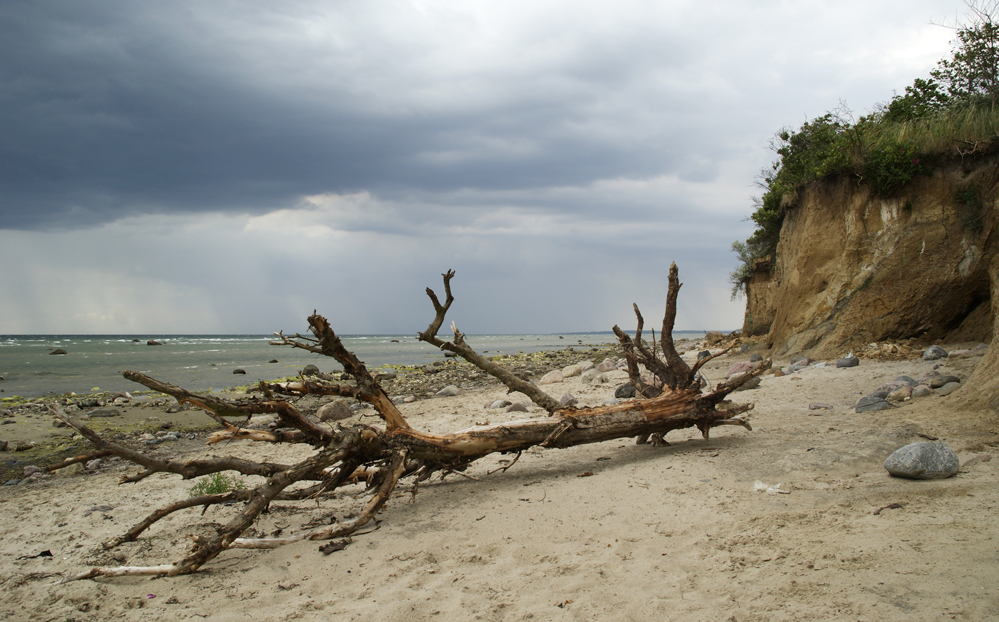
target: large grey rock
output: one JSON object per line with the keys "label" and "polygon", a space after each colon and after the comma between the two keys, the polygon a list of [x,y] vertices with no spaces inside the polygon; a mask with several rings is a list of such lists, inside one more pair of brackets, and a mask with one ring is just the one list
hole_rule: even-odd
{"label": "large grey rock", "polygon": [[887,409],[891,407],[890,403],[884,397],[874,396],[865,396],[860,399],[855,407],[855,412],[859,413],[871,411],[878,411]]}
{"label": "large grey rock", "polygon": [[711,356],[711,352],[708,350],[703,350],[698,352],[697,356],[697,360],[700,360],[707,357]]}
{"label": "large grey rock", "polygon": [[924,350],[922,357],[924,361],[935,360],[948,357],[948,352],[939,346],[934,345]]}
{"label": "large grey rock", "polygon": [[609,359],[606,359],[594,367],[598,372],[606,372],[615,371],[617,368],[617,363]]}
{"label": "large grey rock", "polygon": [[304,367],[301,371],[301,375],[306,376],[311,376],[318,375],[320,372],[319,368],[315,365],[311,364]]}
{"label": "large grey rock", "polygon": [[760,354],[756,353],[752,353],[750,357],[750,362],[754,362],[752,363],[758,362],[763,360],[763,358]]}
{"label": "large grey rock", "polygon": [[953,451],[945,444],[941,442],[920,442],[907,445],[893,452],[884,463],[884,466],[892,476],[914,479],[938,479],[950,477],[957,473],[960,466],[959,460]]}
{"label": "large grey rock", "polygon": [[896,378],[894,382],[907,384],[908,386],[912,387],[918,384],[916,380],[911,377],[906,375],[903,375]]}
{"label": "large grey rock", "polygon": [[585,372],[595,367],[595,364],[589,360],[585,360],[578,363],[581,373]]}
{"label": "large grey rock", "polygon": [[581,374],[582,370],[579,364],[575,364],[564,367],[562,371],[563,378],[567,378],[576,376]]}
{"label": "large grey rock", "polygon": [[511,405],[511,403],[503,399],[499,399],[492,402],[487,406],[490,409],[498,409],[505,408]]}
{"label": "large grey rock", "polygon": [[911,397],[912,391],[912,386],[904,385],[895,389],[888,394],[887,399],[890,402],[902,402]]}
{"label": "large grey rock", "polygon": [[925,385],[918,385],[914,387],[913,386],[911,396],[913,398],[920,398],[928,396],[933,393],[932,389]]}
{"label": "large grey rock", "polygon": [[453,384],[446,386],[436,393],[437,396],[445,397],[450,396],[457,396],[460,392],[459,388]]}
{"label": "large grey rock", "polygon": [[559,400],[560,406],[567,407],[574,407],[578,402],[577,398],[567,391]]}
{"label": "large grey rock", "polygon": [[849,353],[849,354],[840,359],[836,363],[836,368],[845,368],[854,367],[859,365],[859,359],[854,353]]}

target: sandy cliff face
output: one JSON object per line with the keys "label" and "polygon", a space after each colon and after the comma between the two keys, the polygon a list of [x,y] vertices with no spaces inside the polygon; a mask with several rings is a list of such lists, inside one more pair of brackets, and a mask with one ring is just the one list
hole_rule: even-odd
{"label": "sandy cliff face", "polygon": [[[789,356],[807,350],[819,355],[836,356],[871,342],[915,338],[932,340],[958,336],[962,340],[990,341],[994,314],[990,301],[989,266],[999,245],[995,208],[999,178],[999,159],[993,158],[966,169],[958,164],[912,181],[897,198],[885,201],[854,179],[832,179],[809,185],[785,218],[772,270],[759,270],[747,286],[746,335],[760,335],[776,356]],[[979,208],[968,207],[957,200],[960,192],[975,187],[982,200]]]}

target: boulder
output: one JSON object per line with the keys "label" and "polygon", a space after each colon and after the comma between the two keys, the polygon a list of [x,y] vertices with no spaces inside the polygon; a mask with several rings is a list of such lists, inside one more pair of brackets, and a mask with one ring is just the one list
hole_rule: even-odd
{"label": "boulder", "polygon": [[567,391],[565,394],[563,394],[559,401],[560,405],[567,408],[574,407],[578,402],[577,398]]}
{"label": "boulder", "polygon": [[244,375],[247,373],[244,369],[240,368],[235,368],[232,373],[235,375]]}
{"label": "boulder", "polygon": [[932,389],[925,385],[918,385],[912,388],[911,397],[914,398],[919,398],[928,396],[933,393]]}
{"label": "boulder", "polygon": [[457,396],[460,392],[459,388],[454,384],[446,386],[436,393],[436,395],[442,397],[453,396]]}
{"label": "boulder", "polygon": [[907,375],[903,375],[896,378],[894,382],[898,383],[902,383],[906,384],[911,387],[915,386],[918,384],[916,380]]}
{"label": "boulder", "polygon": [[564,378],[561,370],[554,370],[549,372],[543,376],[539,379],[538,384],[547,384],[560,383],[564,381]]}
{"label": "boulder", "polygon": [[617,370],[617,363],[608,359],[606,359],[594,367],[598,372],[608,372]]}
{"label": "boulder", "polygon": [[[582,382],[588,384],[595,384],[599,385],[609,382],[609,379],[604,373],[598,372],[591,376],[585,378],[581,378]],[[596,371],[595,369],[590,371]]]}
{"label": "boulder", "polygon": [[858,366],[860,361],[858,357],[854,353],[850,353],[845,356],[837,361],[835,366],[838,368],[846,368]]}
{"label": "boulder", "polygon": [[936,345],[932,345],[923,352],[922,357],[924,361],[936,360],[948,357],[948,352],[941,347]]}
{"label": "boulder", "polygon": [[493,409],[498,409],[505,408],[511,405],[511,402],[501,399],[491,402],[486,408]]}
{"label": "boulder", "polygon": [[893,452],[884,463],[885,468],[892,476],[914,479],[939,479],[951,477],[958,472],[960,464],[956,454],[945,444],[941,442],[920,442],[907,445]]}
{"label": "boulder", "polygon": [[602,405],[607,406],[613,406],[617,405],[621,403],[621,400],[616,398],[608,398],[602,402]]}
{"label": "boulder", "polygon": [[563,379],[580,375],[582,371],[581,367],[577,364],[573,364],[565,367],[562,370]]}
{"label": "boulder", "polygon": [[591,361],[585,360],[578,363],[581,373],[589,370],[594,368],[595,364]]}
{"label": "boulder", "polygon": [[811,364],[812,360],[806,356],[795,356],[790,361],[790,365],[795,366],[799,366],[803,368]]}
{"label": "boulder", "polygon": [[697,359],[698,361],[704,358],[711,356],[711,352],[708,350],[702,350],[697,353]]}
{"label": "boulder", "polygon": [[62,349],[55,349],[48,354],[53,355],[64,355],[68,354],[66,350]]}
{"label": "boulder", "polygon": [[104,418],[117,417],[122,415],[121,411],[113,407],[104,407],[98,408],[92,410],[87,413],[90,417]]}
{"label": "boulder", "polygon": [[527,407],[522,403],[514,403],[506,408],[505,412],[528,412]]}
{"label": "boulder", "polygon": [[338,400],[323,405],[316,411],[315,415],[321,422],[335,421],[342,420],[351,417],[353,413],[346,402]]}
{"label": "boulder", "polygon": [[581,374],[581,382],[585,384],[591,383],[596,376],[601,375],[601,372],[596,369],[597,368],[593,368],[588,370]]}
{"label": "boulder", "polygon": [[314,376],[320,374],[320,369],[315,365],[311,364],[304,367],[301,371],[301,376]]}
{"label": "boulder", "polygon": [[163,345],[162,343],[151,339],[147,340],[146,344],[149,346],[159,346]]}
{"label": "boulder", "polygon": [[267,362],[271,364],[272,364],[280,362],[276,359],[272,359]]}
{"label": "boulder", "polygon": [[756,353],[752,353],[750,357],[750,362],[755,363],[763,360],[763,358],[760,354]]}

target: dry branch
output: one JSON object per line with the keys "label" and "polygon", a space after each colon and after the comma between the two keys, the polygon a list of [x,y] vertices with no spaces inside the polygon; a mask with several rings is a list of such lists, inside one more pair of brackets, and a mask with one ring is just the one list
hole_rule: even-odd
{"label": "dry branch", "polygon": [[[436,313],[427,330],[418,334],[421,340],[458,355],[504,383],[512,391],[523,392],[551,416],[474,427],[448,434],[430,434],[412,428],[362,362],[346,349],[325,318],[315,313],[308,318],[312,337],[275,333],[279,340],[271,343],[304,349],[335,358],[354,382],[346,385],[311,379],[285,383],[260,384],[264,397],[235,402],[189,391],[135,372],[124,372],[124,377],[204,409],[221,427],[208,441],[239,440],[311,444],[315,453],[294,465],[283,465],[238,458],[214,458],[184,461],[158,459],[106,440],[56,407],[53,413],[83,435],[104,455],[115,455],[143,467],[143,471],[122,481],[135,483],[156,472],[176,473],[186,478],[228,470],[265,477],[265,481],[252,489],[182,500],[157,510],[105,546],[112,547],[134,539],[168,515],[183,509],[227,502],[243,502],[243,508],[213,536],[196,538],[192,552],[173,564],[144,567],[96,568],[68,579],[154,574],[178,575],[193,572],[228,548],[272,548],[293,542],[347,537],[371,521],[387,502],[401,478],[412,476],[418,483],[434,473],[460,473],[469,463],[496,452],[520,452],[535,446],[561,448],[625,437],[654,438],[658,444],[669,430],[697,427],[706,438],[713,427],[735,424],[751,429],[742,415],[752,406],[727,404],[726,395],[770,367],[769,360],[759,364],[752,373],[703,393],[697,374],[698,365],[690,368],[676,351],[671,335],[680,285],[675,264],[670,267],[667,306],[658,350],[642,341],[643,318],[635,305],[638,327],[634,341],[615,325],[614,329],[625,350],[630,378],[644,398],[596,408],[565,408],[538,387],[479,355],[467,345],[452,321],[453,341],[445,341],[436,336],[454,299],[451,290],[452,271],[443,274],[446,297],[443,305],[431,288],[426,290]],[[280,538],[246,538],[240,537],[272,502],[329,496],[343,486],[361,480],[375,491],[363,511],[352,520]],[[316,424],[286,400],[276,399],[275,394],[300,395],[311,394],[347,396],[372,404],[385,423],[384,428],[360,425],[330,430]],[[225,417],[249,418],[258,413],[275,413],[287,429],[253,430],[228,422]],[[642,369],[656,378],[649,384],[642,380]],[[301,482],[315,482],[304,488],[291,488]]]}

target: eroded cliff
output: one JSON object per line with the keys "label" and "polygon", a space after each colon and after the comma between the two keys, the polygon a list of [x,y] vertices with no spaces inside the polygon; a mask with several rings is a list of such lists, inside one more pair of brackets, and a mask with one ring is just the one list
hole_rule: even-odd
{"label": "eroded cliff", "polygon": [[856,178],[831,178],[805,186],[785,216],[774,261],[757,264],[753,278],[747,284],[746,336],[757,335],[780,358],[808,350],[816,355],[835,356],[876,341],[915,339],[928,342],[934,340],[991,341],[994,311],[991,304],[989,266],[997,251],[996,210],[999,158],[991,157],[970,165],[957,163],[913,180],[894,199],[882,199]]}

